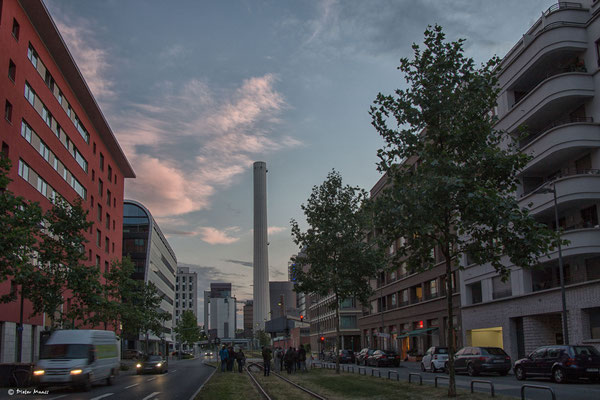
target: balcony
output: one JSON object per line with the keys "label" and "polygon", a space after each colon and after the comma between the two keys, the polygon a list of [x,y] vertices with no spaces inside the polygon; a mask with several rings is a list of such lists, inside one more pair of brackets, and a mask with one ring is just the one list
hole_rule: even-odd
{"label": "balcony", "polygon": [[[567,246],[563,246],[562,251],[564,258],[581,255],[596,255],[600,254],[600,229],[595,227],[589,228],[583,228],[583,224],[580,225],[568,227],[561,233],[561,239],[567,240],[571,243]],[[549,258],[544,257],[540,261],[545,263],[550,262],[557,262],[558,256],[558,251],[556,250],[549,254]]]}
{"label": "balcony", "polygon": [[[593,200],[600,201],[600,170],[584,170],[574,171],[570,174],[564,175],[554,181],[559,209],[563,208],[576,209]],[[522,195],[519,201],[519,207],[526,207],[531,202],[530,210],[531,214],[536,214],[545,213],[549,214],[553,212],[554,202],[552,193],[535,193],[539,186],[533,188]]]}
{"label": "balcony", "polygon": [[516,131],[519,126],[524,125],[529,121],[542,120],[552,120],[554,116],[559,115],[566,109],[571,109],[580,104],[585,100],[594,97],[594,85],[592,75],[585,72],[567,72],[551,76],[540,83],[521,97],[505,115],[498,122],[496,129],[511,132]]}

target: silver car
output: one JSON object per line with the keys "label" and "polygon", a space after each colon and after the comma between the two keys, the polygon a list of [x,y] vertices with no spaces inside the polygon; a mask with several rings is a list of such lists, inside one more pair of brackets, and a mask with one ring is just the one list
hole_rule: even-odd
{"label": "silver car", "polygon": [[448,359],[448,348],[446,347],[434,346],[429,348],[423,357],[421,363],[421,370],[424,371],[430,370],[432,372],[436,372],[439,370],[443,370]]}

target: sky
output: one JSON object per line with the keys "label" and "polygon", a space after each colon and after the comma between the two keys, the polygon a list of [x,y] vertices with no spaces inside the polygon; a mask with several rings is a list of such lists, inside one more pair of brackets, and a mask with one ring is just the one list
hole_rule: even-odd
{"label": "sky", "polygon": [[253,201],[252,162],[265,160],[268,169],[267,180],[270,280],[287,280],[287,262],[298,250],[291,237],[290,218],[297,220],[305,227],[301,206],[308,198],[314,185],[320,185],[333,168],[341,173],[345,183],[368,190],[381,178],[376,168],[378,150],[384,143],[370,123],[369,108],[378,93],[389,94],[406,84],[398,68],[400,57],[412,58],[411,44],[421,42],[427,25],[441,24],[449,40],[466,39],[465,54],[480,64],[495,55],[502,57],[554,1],[542,0],[223,0],[219,1],[107,0],[43,0],[138,177],[125,181],[125,198],[141,201],[151,212],[177,255],[178,265],[192,267],[199,275],[199,324],[203,324],[203,291],[213,282],[231,282],[238,302],[252,298]]}

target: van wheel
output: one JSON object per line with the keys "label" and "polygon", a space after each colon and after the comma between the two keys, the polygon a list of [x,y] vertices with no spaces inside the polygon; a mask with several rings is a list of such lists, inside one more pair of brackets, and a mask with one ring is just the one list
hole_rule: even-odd
{"label": "van wheel", "polygon": [[114,370],[111,369],[110,373],[106,380],[107,387],[113,385],[114,381]]}

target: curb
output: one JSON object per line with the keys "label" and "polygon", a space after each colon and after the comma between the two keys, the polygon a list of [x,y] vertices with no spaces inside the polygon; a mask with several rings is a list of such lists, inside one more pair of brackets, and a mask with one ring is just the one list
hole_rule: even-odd
{"label": "curb", "polygon": [[[214,369],[207,379],[205,381],[194,393],[189,399],[190,400],[194,400],[199,393],[208,381],[210,380],[217,370],[217,369],[215,366]],[[210,365],[202,363],[205,365],[211,366]]]}

